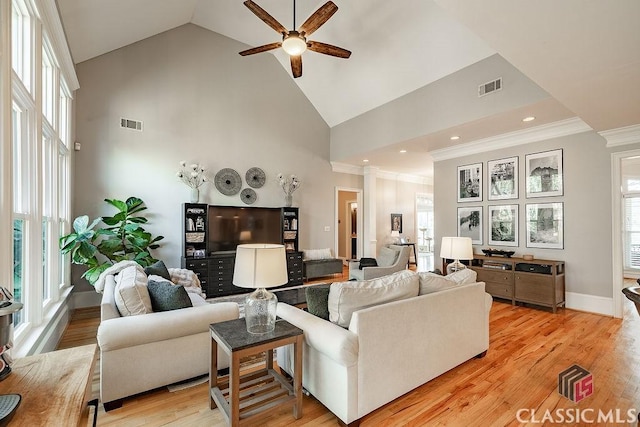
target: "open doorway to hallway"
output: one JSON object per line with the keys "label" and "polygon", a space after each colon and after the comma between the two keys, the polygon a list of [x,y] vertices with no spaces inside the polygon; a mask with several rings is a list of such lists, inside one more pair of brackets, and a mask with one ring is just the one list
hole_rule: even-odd
{"label": "open doorway to hallway", "polygon": [[418,250],[417,271],[430,271],[434,269],[433,239],[434,233],[433,198],[433,194],[423,193],[416,193],[416,229],[418,233],[417,239],[418,245]]}
{"label": "open doorway to hallway", "polygon": [[335,217],[337,222],[336,227],[335,251],[337,258],[347,261],[361,258],[362,254],[362,232],[363,228],[362,219],[362,190],[358,189],[342,188],[336,188],[336,210]]}

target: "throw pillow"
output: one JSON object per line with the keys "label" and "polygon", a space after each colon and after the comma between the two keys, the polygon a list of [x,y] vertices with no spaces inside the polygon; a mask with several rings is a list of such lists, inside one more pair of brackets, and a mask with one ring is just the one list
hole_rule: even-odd
{"label": "throw pillow", "polygon": [[161,281],[149,280],[148,285],[148,289],[151,302],[154,311],[166,311],[192,307],[192,302],[183,286],[175,285],[168,281]]}
{"label": "throw pillow", "polygon": [[122,270],[116,277],[116,285],[114,289],[114,297],[116,305],[121,316],[128,316],[145,314],[153,312],[148,290],[147,287],[147,278],[144,272],[140,271],[138,266],[132,265]]}
{"label": "throw pillow", "polygon": [[447,275],[446,278],[455,282],[460,285],[467,284],[476,283],[477,274],[475,271],[469,268],[466,268]]}
{"label": "throw pillow", "polygon": [[165,279],[170,281],[171,277],[169,272],[163,261],[159,260],[153,264],[149,266],[144,268],[144,271],[147,276],[154,275],[159,276]]}
{"label": "throw pillow", "polygon": [[321,249],[307,249],[303,250],[303,260],[314,260],[331,259],[332,257],[330,248],[325,248]]}
{"label": "throw pillow", "polygon": [[360,271],[361,270],[365,267],[374,267],[378,266],[376,259],[372,258],[361,258],[359,266]]}
{"label": "throw pillow", "polygon": [[310,286],[305,289],[305,293],[308,312],[316,316],[329,321],[328,297],[329,299],[330,284],[322,285]]}
{"label": "throw pillow", "polygon": [[329,320],[343,327],[348,327],[353,313],[361,309],[394,301],[410,298],[418,295],[419,287],[418,275],[414,272],[409,270],[404,270],[393,274],[369,280],[361,281],[336,282],[330,285],[328,302],[329,310]]}
{"label": "throw pillow", "polygon": [[377,259],[378,266],[387,267],[393,265],[396,261],[399,255],[399,252],[393,249],[386,247],[381,247]]}
{"label": "throw pillow", "polygon": [[419,295],[423,295],[439,291],[457,286],[456,282],[445,277],[434,273],[428,272],[418,272],[419,280]]}

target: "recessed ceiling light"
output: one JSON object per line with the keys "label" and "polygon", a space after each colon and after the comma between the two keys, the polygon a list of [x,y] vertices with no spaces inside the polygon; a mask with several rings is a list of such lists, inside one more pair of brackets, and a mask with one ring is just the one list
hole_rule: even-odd
{"label": "recessed ceiling light", "polygon": [[452,136],[451,135],[450,140],[459,140],[460,138],[460,136]]}
{"label": "recessed ceiling light", "polygon": [[535,117],[533,116],[529,116],[524,118],[521,120],[524,122],[529,122],[535,120]]}
{"label": "recessed ceiling light", "polygon": [[408,151],[405,149],[400,150],[399,152],[404,154],[405,153]]}
{"label": "recessed ceiling light", "polygon": [[369,162],[369,160],[367,159],[363,159],[364,164],[365,163]]}

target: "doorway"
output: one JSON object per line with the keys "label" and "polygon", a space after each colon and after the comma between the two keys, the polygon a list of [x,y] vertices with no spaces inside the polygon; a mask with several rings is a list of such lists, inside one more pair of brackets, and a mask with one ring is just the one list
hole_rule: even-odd
{"label": "doorway", "polygon": [[336,188],[335,199],[336,197],[335,228],[336,232],[335,241],[335,252],[337,257],[345,261],[359,259],[362,255],[362,237],[363,226],[362,213],[362,190],[350,188]]}
{"label": "doorway", "polygon": [[416,223],[418,250],[417,271],[430,271],[434,269],[433,239],[434,233],[434,220],[433,195],[428,193],[416,193]]}

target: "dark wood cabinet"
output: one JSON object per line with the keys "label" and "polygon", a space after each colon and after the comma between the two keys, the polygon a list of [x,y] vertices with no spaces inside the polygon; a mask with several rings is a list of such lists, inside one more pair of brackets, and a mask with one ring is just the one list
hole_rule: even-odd
{"label": "dark wood cabinet", "polygon": [[[235,263],[235,251],[224,251],[210,252],[208,245],[208,205],[185,203],[183,207],[183,248],[181,262],[181,266],[195,272],[199,279],[207,298],[211,298],[249,292],[250,290],[233,285],[233,278]],[[288,276],[288,282],[281,287],[301,285],[303,281],[303,271],[302,252],[298,252],[298,237],[299,223],[298,218],[299,212],[298,208],[284,207],[281,211],[280,220],[280,229],[282,237],[282,244],[285,245]]]}

